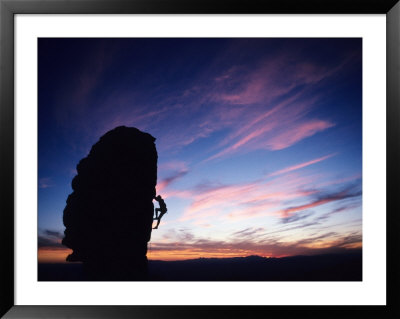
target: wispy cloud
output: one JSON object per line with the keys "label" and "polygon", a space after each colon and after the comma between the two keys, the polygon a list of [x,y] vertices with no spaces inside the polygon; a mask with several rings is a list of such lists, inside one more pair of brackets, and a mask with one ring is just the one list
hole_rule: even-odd
{"label": "wispy cloud", "polygon": [[351,187],[337,193],[327,194],[323,195],[323,194],[318,195],[316,200],[309,203],[297,206],[290,207],[285,209],[281,211],[282,218],[289,218],[290,214],[296,212],[301,211],[312,208],[332,202],[360,196],[362,192],[358,190],[354,190],[354,187]]}
{"label": "wispy cloud", "polygon": [[[286,94],[298,86],[315,84],[331,76],[343,67],[347,60],[344,61],[334,68],[330,68],[308,61],[298,61],[295,64],[289,52],[284,53],[260,62],[257,67],[251,70],[246,70],[241,67],[232,67],[228,70],[215,78],[218,85],[219,93],[215,94],[215,98],[233,104],[242,104],[247,105],[260,102],[269,102],[278,97]],[[238,77],[244,81],[237,81]]]}
{"label": "wispy cloud", "polygon": [[259,149],[263,149],[275,151],[287,148],[305,139],[334,126],[335,124],[327,120],[313,119],[307,119],[306,115],[311,109],[316,100],[315,98],[309,99],[300,98],[298,93],[291,103],[290,98],[272,108],[264,107],[264,112],[257,108],[247,109],[247,116],[241,116],[229,135],[221,141],[220,146],[223,149],[208,158],[208,161],[241,151],[250,151]]}
{"label": "wispy cloud", "polygon": [[65,249],[65,248],[61,243],[61,242],[56,240],[53,238],[51,238],[39,235],[38,238],[38,247],[41,249],[47,248],[56,249],[54,248],[61,249]]}
{"label": "wispy cloud", "polygon": [[351,210],[357,208],[361,206],[361,201],[357,201],[354,203],[348,203],[332,210],[319,216],[315,218],[315,221],[319,222],[320,221],[324,221],[331,217],[333,215]]}
{"label": "wispy cloud", "polygon": [[[235,127],[221,143],[225,147],[208,158],[208,160],[214,159],[243,150],[253,150],[257,149],[280,150],[291,146],[306,138],[310,137],[335,125],[332,121],[324,119],[307,119],[306,116],[312,109],[321,97],[315,94],[309,95],[315,84],[339,72],[348,61],[346,60],[331,68],[308,62],[293,63],[290,55],[286,54],[261,63],[256,69],[245,71],[241,68],[232,69],[218,77],[218,92],[210,93],[214,99],[221,101],[226,105],[232,105],[237,107],[232,109],[237,117],[232,118],[231,112],[227,112],[231,124],[235,123],[230,127]],[[218,118],[219,122],[223,123],[223,118]],[[239,75],[242,81],[236,82]],[[246,105],[244,110],[240,105]],[[209,119],[210,123],[214,119]]]}
{"label": "wispy cloud", "polygon": [[[300,230],[304,231],[311,228],[317,230],[317,231],[327,227],[328,229],[332,228],[332,225],[326,226],[321,226],[332,216],[338,213],[349,211],[355,208],[360,207],[361,203],[357,202],[355,203],[347,203],[326,213],[320,214],[313,211],[302,211],[293,213],[287,217],[280,218],[280,226],[275,227],[274,226],[275,230],[263,232],[262,237],[270,239],[272,235],[288,233],[295,233],[292,231]],[[358,220],[355,224],[359,224]]]}
{"label": "wispy cloud", "polygon": [[43,231],[44,234],[50,237],[56,238],[57,239],[61,239],[63,236],[64,235],[57,231],[47,230],[47,229]]}
{"label": "wispy cloud", "polygon": [[319,120],[312,120],[304,123],[300,123],[289,128],[283,132],[271,138],[266,144],[268,149],[273,150],[280,150],[289,147],[302,140],[335,125],[327,121]]}
{"label": "wispy cloud", "polygon": [[312,255],[316,254],[345,252],[353,248],[361,248],[362,244],[360,233],[338,234],[334,232],[327,232],[311,238],[284,242],[279,240],[263,241],[263,242],[251,239],[238,238],[233,240],[213,240],[195,237],[185,241],[176,241],[172,238],[167,242],[153,242],[149,258],[154,259],[184,259],[204,257],[233,257],[255,255],[273,257],[281,257],[295,255]]}
{"label": "wispy cloud", "polygon": [[53,238],[51,238],[39,235],[38,238],[38,245],[39,249],[66,249],[66,247],[62,245],[60,240],[56,240]]}
{"label": "wispy cloud", "polygon": [[177,180],[181,178],[187,174],[188,172],[189,171],[185,169],[180,171],[179,171],[168,177],[164,179],[157,183],[156,190],[157,188],[157,193],[159,193],[161,192],[172,183]]}
{"label": "wispy cloud", "polygon": [[186,162],[177,160],[176,161],[172,161],[159,164],[158,167],[158,171],[181,171],[188,170]]}
{"label": "wispy cloud", "polygon": [[48,177],[44,177],[46,178],[40,178],[39,181],[39,188],[45,189],[47,188],[54,187],[54,182],[53,184],[52,178]]}
{"label": "wispy cloud", "polygon": [[[278,219],[281,225],[304,221],[302,225],[293,226],[292,230],[318,225],[326,220],[335,213],[356,207],[354,203],[343,204],[339,207],[333,207],[332,211],[323,215],[316,214],[314,219],[310,219],[316,212],[312,209],[325,204],[337,202],[347,199],[355,198],[361,195],[360,185],[351,183],[340,190],[335,187],[331,190],[318,189],[318,183],[312,175],[304,176],[295,173],[294,169],[288,174],[278,174],[273,180],[266,178],[246,183],[227,185],[215,183],[204,183],[183,191],[170,189],[166,192],[167,196],[184,198],[190,202],[178,220],[180,223],[189,221],[195,224],[203,224],[211,218],[215,223],[226,222],[234,222],[242,220],[249,220],[253,218],[268,217]],[[310,184],[317,188],[309,189]],[[294,207],[293,203],[301,203]]]}
{"label": "wispy cloud", "polygon": [[38,247],[41,249],[65,249],[65,245],[64,247],[61,243],[63,236],[62,232],[45,229],[40,231],[38,238]]}
{"label": "wispy cloud", "polygon": [[171,196],[179,196],[184,197],[192,201],[188,208],[184,212],[180,219],[182,221],[194,219],[200,219],[209,216],[217,216],[227,218],[232,221],[247,218],[262,216],[275,215],[279,214],[280,207],[287,201],[302,198],[314,192],[304,191],[303,189],[312,182],[310,177],[293,176],[284,176],[278,180],[271,181],[267,179],[262,179],[247,183],[227,185],[209,185],[209,187],[203,184],[190,190],[180,192],[170,193]]}
{"label": "wispy cloud", "polygon": [[336,153],[334,154],[332,154],[321,157],[305,162],[291,166],[285,168],[275,172],[274,172],[268,175],[270,176],[274,176],[287,173],[293,171],[306,167],[325,160],[332,157],[336,155]]}
{"label": "wispy cloud", "polygon": [[258,234],[263,233],[265,232],[265,228],[261,227],[256,228],[254,227],[248,227],[248,228],[238,231],[234,232],[232,235],[233,237],[240,238],[244,238],[248,239]]}
{"label": "wispy cloud", "polygon": [[313,214],[313,212],[306,212],[304,213],[300,213],[294,214],[292,215],[281,219],[281,222],[284,224],[296,222],[307,218]]}

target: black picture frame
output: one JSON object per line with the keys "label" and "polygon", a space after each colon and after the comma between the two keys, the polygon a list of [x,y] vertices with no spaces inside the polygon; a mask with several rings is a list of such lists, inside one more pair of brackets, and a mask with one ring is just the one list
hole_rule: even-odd
{"label": "black picture frame", "polygon": [[[397,165],[399,158],[398,138],[400,134],[400,110],[400,62],[400,3],[396,0],[297,0],[243,1],[153,0],[46,0],[0,0],[0,17],[1,21],[0,50],[1,68],[0,85],[0,243],[2,247],[0,257],[0,315],[6,318],[167,318],[223,318],[257,316],[273,318],[287,317],[306,318],[352,318],[356,316],[363,316],[367,318],[400,318],[399,295],[398,291],[400,266],[397,258],[397,243],[400,243],[397,229],[399,225],[396,183],[398,179]],[[23,306],[14,304],[14,121],[14,18],[16,14],[39,14],[62,14],[126,14],[130,13],[177,14],[277,14],[281,13],[290,14],[385,14],[387,23],[387,103],[386,107],[387,115],[387,217],[387,306],[177,306]]]}

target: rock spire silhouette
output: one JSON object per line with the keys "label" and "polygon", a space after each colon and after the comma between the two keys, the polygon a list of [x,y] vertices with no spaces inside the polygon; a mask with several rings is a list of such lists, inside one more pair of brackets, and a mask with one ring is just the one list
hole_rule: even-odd
{"label": "rock spire silhouette", "polygon": [[83,261],[84,270],[88,280],[147,280],[147,244],[151,236],[154,209],[153,200],[156,193],[157,173],[157,151],[155,145],[155,138],[149,134],[132,127],[119,126],[105,134],[93,145],[88,156],[82,159],[77,166],[77,174],[72,181],[72,187],[73,191],[68,197],[63,216],[63,220],[65,227],[65,236],[62,243],[74,251],[67,257],[67,261]]}

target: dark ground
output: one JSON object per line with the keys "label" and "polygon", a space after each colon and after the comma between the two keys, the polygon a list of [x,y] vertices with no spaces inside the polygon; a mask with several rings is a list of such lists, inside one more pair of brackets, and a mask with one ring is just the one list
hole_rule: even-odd
{"label": "dark ground", "polygon": [[[238,258],[205,258],[180,261],[149,261],[149,270],[150,280],[157,281],[362,281],[362,255],[361,251],[343,254],[333,254],[309,256],[298,256],[279,258],[265,258],[257,256],[253,256]],[[80,281],[84,280],[81,263],[61,263],[59,264],[38,264],[38,281]]]}

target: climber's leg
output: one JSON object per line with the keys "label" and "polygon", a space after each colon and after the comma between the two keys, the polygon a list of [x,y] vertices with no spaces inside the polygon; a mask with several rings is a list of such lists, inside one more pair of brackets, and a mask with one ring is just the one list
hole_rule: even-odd
{"label": "climber's leg", "polygon": [[160,218],[157,219],[157,223],[156,226],[152,229],[158,229],[159,223],[160,225]]}

